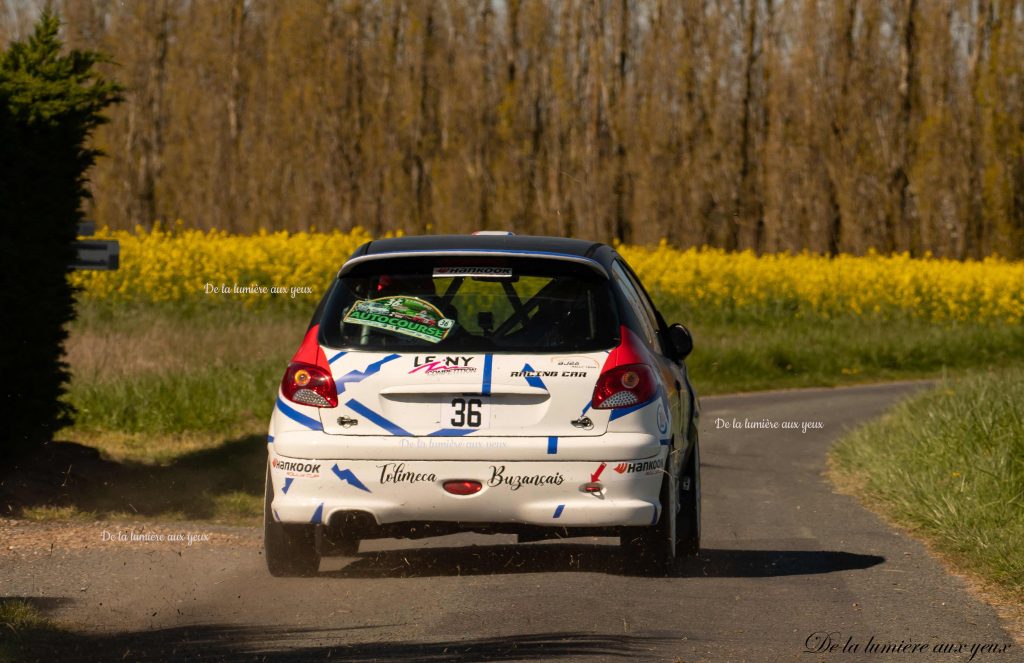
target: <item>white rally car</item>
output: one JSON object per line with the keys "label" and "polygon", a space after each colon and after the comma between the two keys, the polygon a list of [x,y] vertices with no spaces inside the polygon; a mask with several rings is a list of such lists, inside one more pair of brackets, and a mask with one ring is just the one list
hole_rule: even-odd
{"label": "white rally car", "polygon": [[520,541],[577,536],[620,536],[627,563],[648,571],[663,572],[679,557],[698,552],[700,537],[700,469],[697,430],[698,405],[683,362],[693,347],[689,332],[680,325],[667,325],[628,264],[608,245],[579,240],[491,233],[462,236],[407,237],[367,242],[342,267],[318,307],[306,335],[284,374],[269,427],[265,509],[265,552],[270,573],[283,576],[316,574],[322,553],[355,554],[362,538],[434,536],[462,531],[518,534]]}

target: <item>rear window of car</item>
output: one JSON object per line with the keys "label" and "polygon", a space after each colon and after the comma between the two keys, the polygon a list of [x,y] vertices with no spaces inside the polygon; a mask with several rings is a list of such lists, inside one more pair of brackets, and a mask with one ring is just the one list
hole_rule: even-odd
{"label": "rear window of car", "polygon": [[438,349],[491,352],[556,352],[607,349],[618,344],[618,318],[608,279],[584,264],[553,259],[425,257],[367,260],[336,281],[328,296],[320,323],[323,343],[339,349],[426,351]]}

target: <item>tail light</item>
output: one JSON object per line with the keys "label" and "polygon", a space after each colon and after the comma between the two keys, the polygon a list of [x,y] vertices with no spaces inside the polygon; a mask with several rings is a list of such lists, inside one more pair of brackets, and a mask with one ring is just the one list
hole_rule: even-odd
{"label": "tail light", "polygon": [[453,480],[444,482],[443,486],[444,490],[452,494],[462,496],[472,495],[478,492],[482,489],[482,485],[479,481],[467,480]]}
{"label": "tail light", "polygon": [[595,409],[609,409],[627,407],[649,401],[656,393],[656,382],[655,377],[650,367],[644,364],[630,364],[612,368],[603,373],[598,379],[592,399],[591,406]]}
{"label": "tail light", "polygon": [[299,404],[316,407],[329,408],[337,407],[338,403],[337,392],[333,378],[329,371],[311,364],[293,361],[289,365],[282,380],[281,387],[284,396],[289,400]]}

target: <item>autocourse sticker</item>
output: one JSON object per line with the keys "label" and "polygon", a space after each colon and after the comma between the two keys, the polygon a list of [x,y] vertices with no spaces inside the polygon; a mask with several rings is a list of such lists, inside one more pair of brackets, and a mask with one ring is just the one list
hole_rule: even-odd
{"label": "autocourse sticker", "polygon": [[415,297],[393,296],[391,297],[356,301],[343,318],[343,322],[376,328],[434,343],[439,342],[445,338],[455,325],[454,320],[445,317],[435,306],[424,300]]}

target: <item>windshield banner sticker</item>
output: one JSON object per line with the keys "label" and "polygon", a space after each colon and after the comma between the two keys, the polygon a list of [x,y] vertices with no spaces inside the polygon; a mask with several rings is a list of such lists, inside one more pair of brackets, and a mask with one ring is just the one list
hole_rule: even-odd
{"label": "windshield banner sticker", "polygon": [[386,331],[409,336],[433,343],[439,342],[445,338],[454,326],[454,320],[447,318],[433,305],[419,298],[399,296],[357,301],[343,318],[343,322],[382,329]]}
{"label": "windshield banner sticker", "polygon": [[511,267],[491,267],[479,266],[477,267],[434,267],[433,274],[433,278],[467,277],[500,278],[512,278],[513,274]]}

